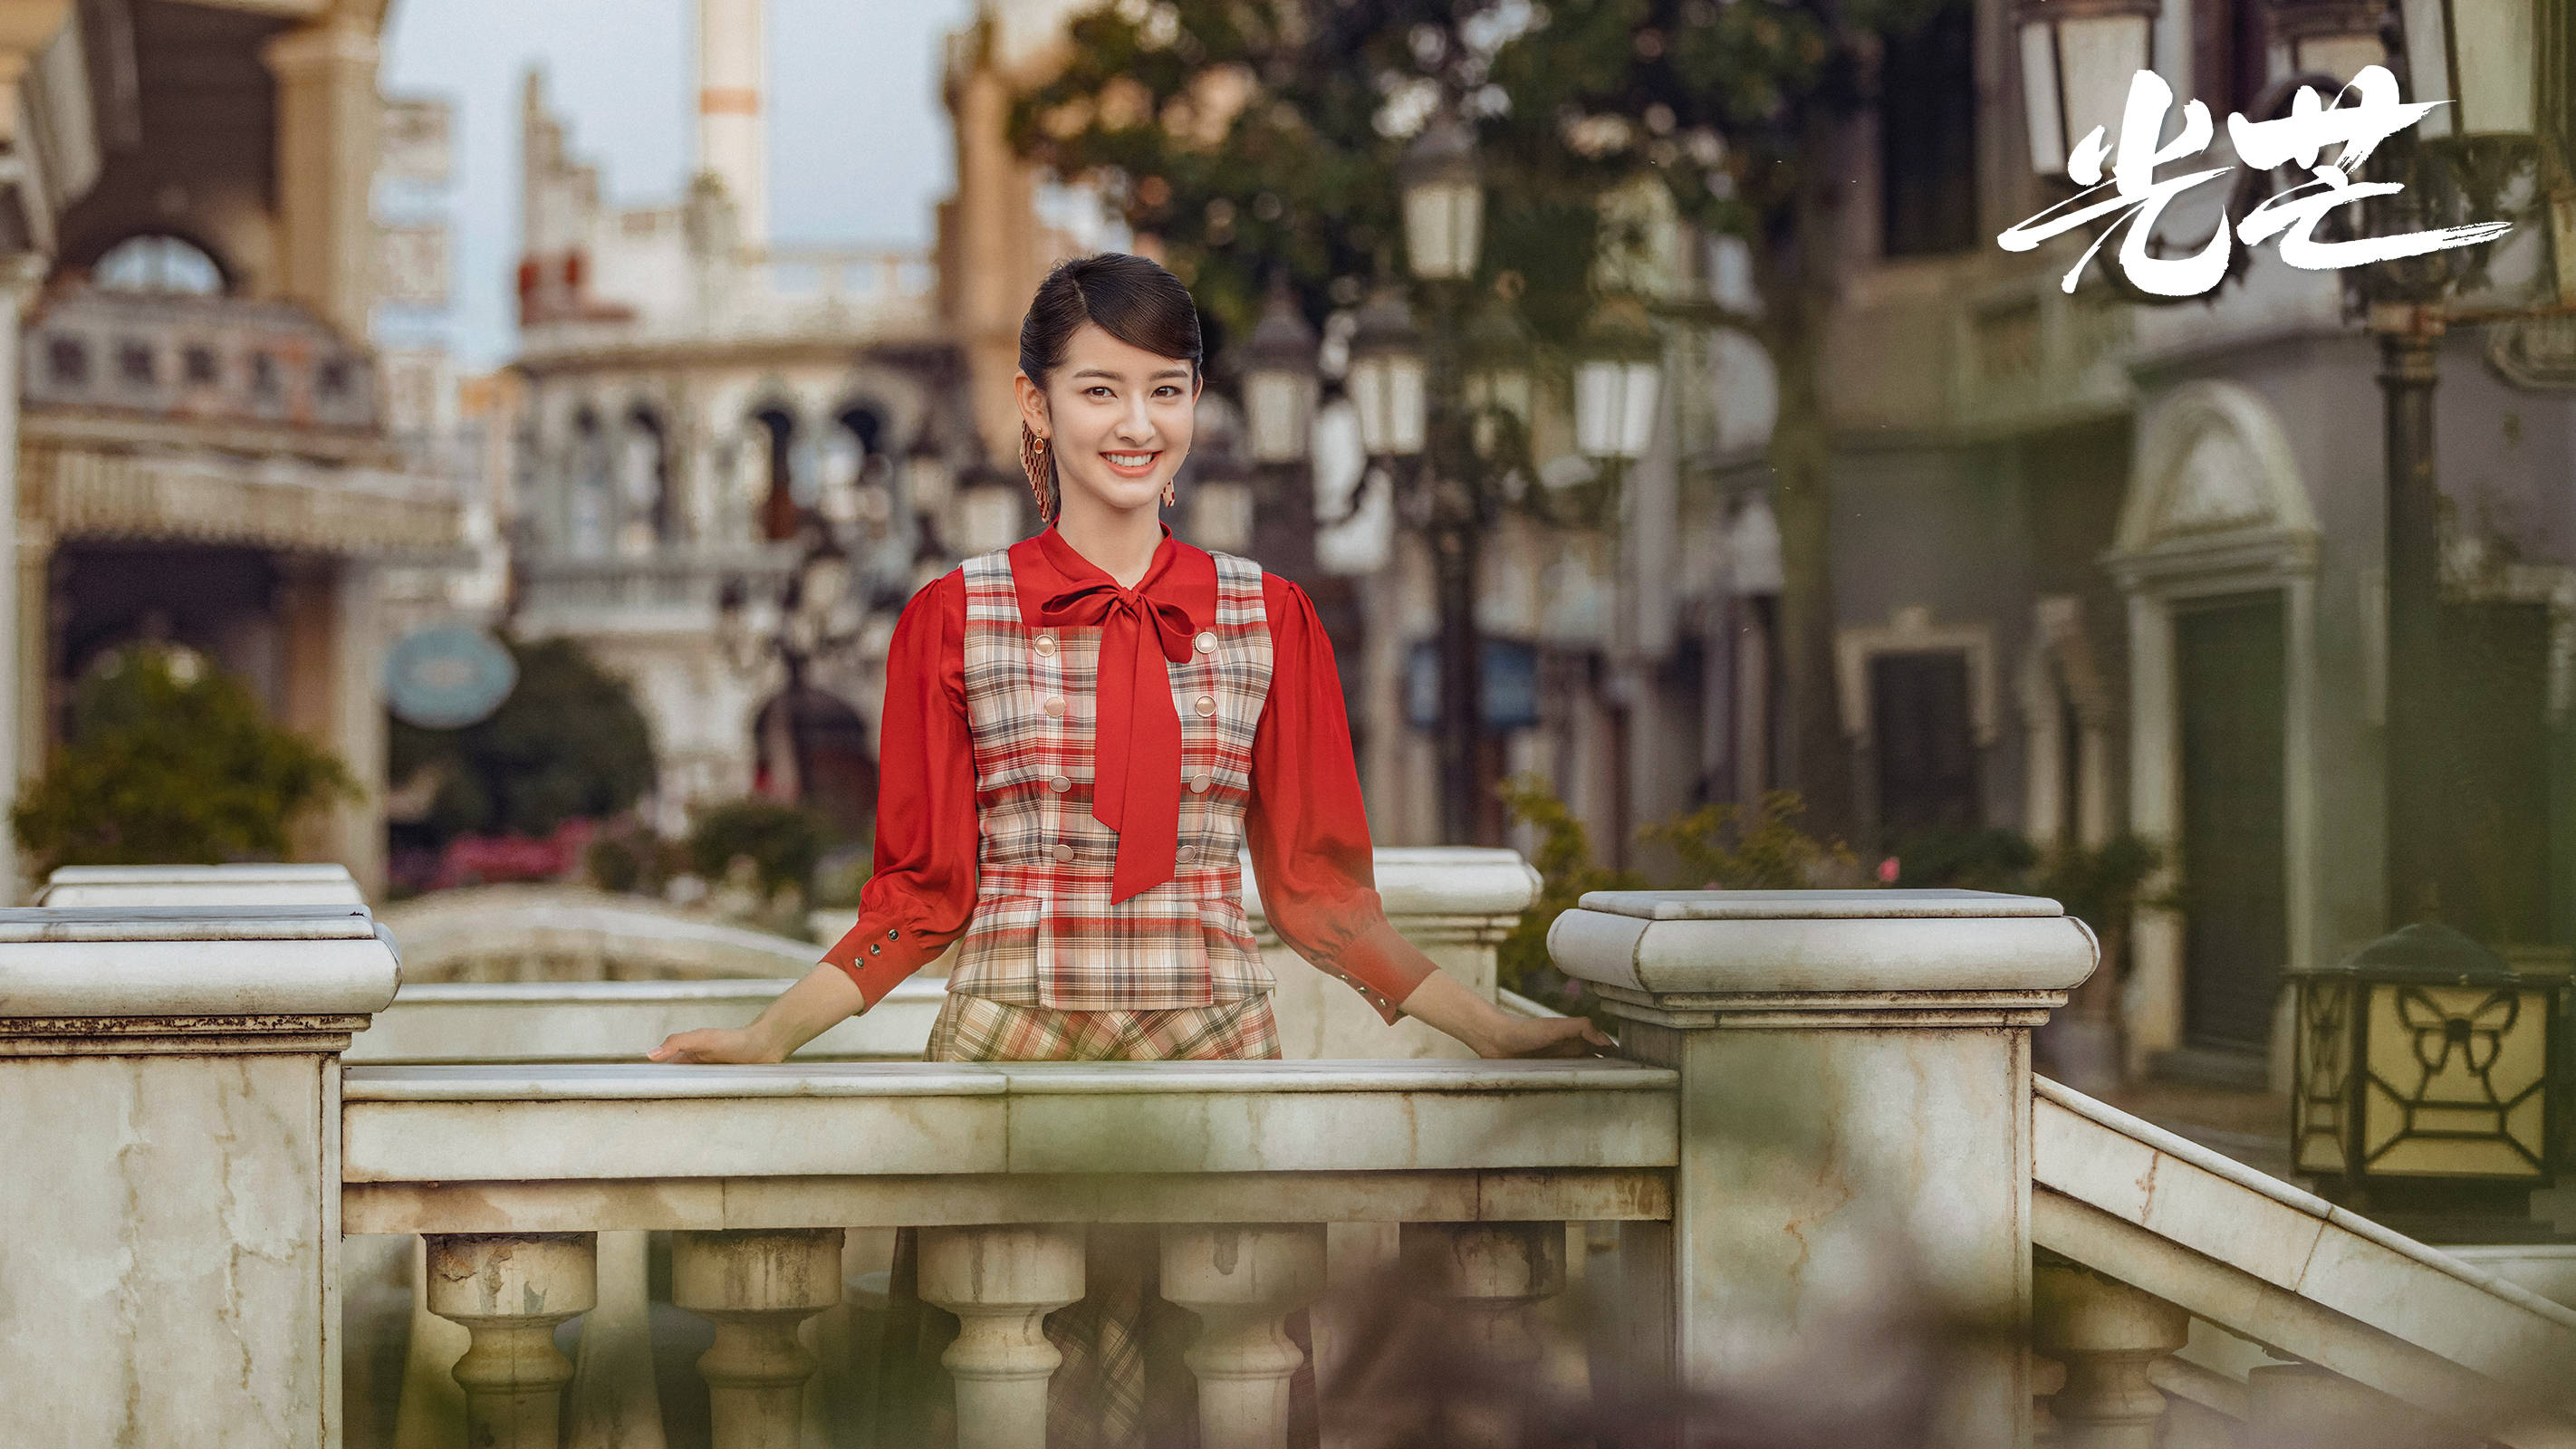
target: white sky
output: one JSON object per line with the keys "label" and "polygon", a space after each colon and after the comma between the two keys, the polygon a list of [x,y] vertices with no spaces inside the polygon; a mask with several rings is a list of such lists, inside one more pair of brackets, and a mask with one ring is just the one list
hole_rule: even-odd
{"label": "white sky", "polygon": [[[576,152],[601,164],[609,194],[626,203],[677,198],[691,154],[692,5],[680,0],[398,0],[386,32],[383,86],[390,94],[443,96],[457,109],[456,176],[443,206],[455,232],[452,311],[439,325],[465,367],[479,369],[505,361],[514,346],[509,293],[516,260],[519,86],[531,64],[546,68],[553,107],[569,121]],[[939,38],[968,20],[972,0],[768,0],[772,233],[781,242],[928,244],[934,205],[952,185],[951,151],[938,91]]]}

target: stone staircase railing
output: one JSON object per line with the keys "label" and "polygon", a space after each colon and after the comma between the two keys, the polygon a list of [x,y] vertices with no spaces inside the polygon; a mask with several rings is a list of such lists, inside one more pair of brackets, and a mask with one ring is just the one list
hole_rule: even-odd
{"label": "stone staircase railing", "polygon": [[[1698,1414],[1735,1425],[1766,1405],[1848,1406],[1929,1323],[1939,1354],[1918,1413],[1929,1444],[2079,1445],[2383,1443],[2576,1443],[2567,1403],[2576,1314],[2029,1074],[2028,1031],[2096,962],[2090,935],[2047,902],[1960,892],[1601,893],[1557,922],[1553,954],[1622,1016],[1626,1060],[953,1065],[855,1059],[722,1069],[585,1061],[343,1060],[350,1034],[394,997],[394,957],[361,908],[201,906],[0,912],[0,1149],[46,1166],[0,1190],[0,1443],[340,1444],[341,1235],[412,1237],[426,1272],[424,1354],[446,1357],[479,1443],[658,1444],[629,1386],[651,1369],[644,1235],[669,1234],[672,1302],[716,1326],[703,1371],[717,1449],[828,1443],[813,1359],[844,1353],[849,1245],[898,1225],[922,1228],[924,1293],[966,1325],[950,1357],[961,1446],[1038,1446],[1051,1351],[1038,1320],[1081,1294],[1083,1224],[1126,1222],[1160,1231],[1165,1297],[1199,1316],[1202,1437],[1209,1445],[1278,1445],[1298,1354],[1280,1330],[1288,1311],[1395,1258],[1422,1269],[1449,1331],[1604,1404],[1646,1405],[1668,1383],[1699,1396],[1638,1442],[1678,1442]],[[1615,1235],[1608,1324],[1586,1373],[1542,1374],[1538,1315],[1585,1267],[1568,1242]],[[420,1041],[572,1008],[450,1001]],[[589,1003],[644,1028],[713,999]],[[2282,1360],[2239,1373],[2220,1350],[2251,1341]],[[601,983],[581,988],[668,993],[733,983]],[[580,1316],[579,1376],[553,1335]],[[1508,1443],[1514,1426],[1488,1413],[1469,1427]]]}

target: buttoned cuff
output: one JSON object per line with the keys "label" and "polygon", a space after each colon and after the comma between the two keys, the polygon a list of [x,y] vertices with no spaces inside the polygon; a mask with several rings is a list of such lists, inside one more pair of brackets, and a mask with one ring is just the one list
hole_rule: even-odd
{"label": "buttoned cuff", "polygon": [[1401,1005],[1438,967],[1381,916],[1373,924],[1347,941],[1323,970],[1356,989],[1390,1026],[1402,1018]]}
{"label": "buttoned cuff", "polygon": [[860,989],[864,1000],[860,1013],[872,1008],[895,986],[915,973],[938,956],[945,946],[932,946],[920,932],[908,933],[884,919],[863,918],[821,957],[821,961],[842,970]]}

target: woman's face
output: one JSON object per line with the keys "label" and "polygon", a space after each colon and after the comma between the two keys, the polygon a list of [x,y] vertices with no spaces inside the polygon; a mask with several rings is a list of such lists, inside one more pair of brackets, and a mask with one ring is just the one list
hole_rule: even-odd
{"label": "woman's face", "polygon": [[1016,382],[1024,422],[1049,441],[1067,501],[1079,492],[1118,512],[1152,508],[1188,453],[1192,440],[1194,403],[1201,385],[1189,362],[1141,349],[1119,340],[1095,323],[1085,323],[1070,337],[1064,357],[1041,392],[1021,373]]}

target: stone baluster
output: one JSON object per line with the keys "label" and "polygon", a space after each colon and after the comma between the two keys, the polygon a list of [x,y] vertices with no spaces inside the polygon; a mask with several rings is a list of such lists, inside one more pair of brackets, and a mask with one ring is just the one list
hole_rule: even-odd
{"label": "stone baluster", "polygon": [[1537,1305],[1564,1290],[1567,1233],[1562,1222],[1526,1223],[1499,1222],[1454,1224],[1406,1223],[1402,1230],[1402,1261],[1407,1281],[1441,1313],[1441,1333],[1464,1356],[1467,1373],[1446,1394],[1443,1443],[1504,1446],[1520,1442],[1522,1406],[1543,1390],[1541,1371],[1548,1349],[1536,1317]]}
{"label": "stone baluster", "polygon": [[650,1233],[629,1228],[598,1233],[598,1304],[584,1319],[575,1358],[572,1382],[566,1392],[565,1449],[665,1449],[661,1408],[652,1365],[649,1288]]}
{"label": "stone baluster", "polygon": [[1285,1331],[1284,1316],[1311,1301],[1323,1289],[1325,1264],[1324,1225],[1173,1226],[1162,1232],[1161,1296],[1199,1316],[1204,1331],[1183,1357],[1197,1378],[1202,1449],[1285,1449],[1289,1425],[1290,1381],[1306,1356]]}
{"label": "stone baluster", "polygon": [[688,1231],[673,1233],[672,1286],[674,1304],[715,1322],[716,1340],[697,1363],[709,1391],[715,1449],[799,1449],[803,1419],[803,1388],[818,1362],[798,1338],[799,1323],[840,1300],[842,1229],[816,1230]]}
{"label": "stone baluster", "polygon": [[2063,1384],[2047,1403],[2057,1449],[2155,1449],[2167,1406],[2165,1396],[2149,1382],[2156,1363],[2182,1348],[2188,1339],[2188,1312],[2138,1289],[2073,1264],[2042,1257],[2035,1270],[2033,1332],[2035,1350],[2064,1367]]}
{"label": "stone baluster", "polygon": [[467,1443],[481,1449],[555,1449],[560,1439],[562,1390],[572,1377],[573,1363],[554,1346],[554,1329],[596,1303],[596,1240],[592,1234],[432,1234],[427,1243],[428,1305],[432,1313],[465,1326],[472,1342],[452,1371],[466,1395]]}
{"label": "stone baluster", "polygon": [[1084,1293],[1086,1233],[1076,1225],[923,1228],[919,1240],[919,1286],[922,1299],[959,1317],[960,1334],[941,1359],[956,1383],[957,1449],[1041,1449],[1045,1441],[1047,1381],[1061,1358],[1042,1331],[1045,1314],[1079,1300]]}
{"label": "stone baluster", "polygon": [[[1855,1344],[1918,1341],[1901,1327],[1921,1315],[1990,1329],[1948,1346],[1929,1371],[1938,1390],[1923,1437],[1935,1449],[2027,1443],[2032,1413],[2028,1356],[2014,1340],[2030,1312],[2031,1087],[2028,1034],[2099,961],[2092,934],[2049,900],[1959,891],[1592,892],[1550,927],[1552,959],[1620,1018],[1624,1051],[1679,1073],[1680,1137],[1672,1220],[1623,1227],[1621,1316],[1633,1339],[1615,1361],[1647,1381],[1622,1387],[1632,1402],[1667,1386],[1720,1399],[1759,1391],[1789,1375],[1840,1383],[1879,1365],[1854,1360]],[[1667,1442],[1695,1436],[1689,1424],[1674,1424]]]}

